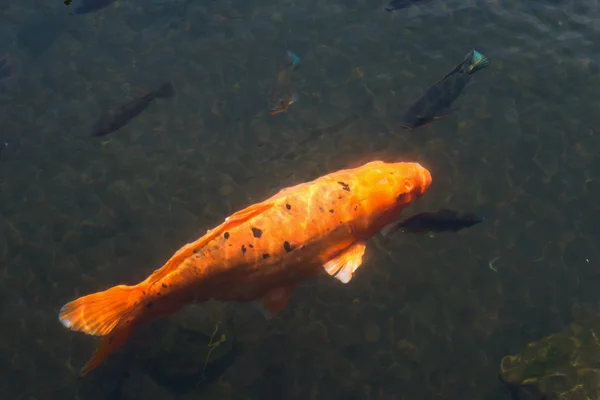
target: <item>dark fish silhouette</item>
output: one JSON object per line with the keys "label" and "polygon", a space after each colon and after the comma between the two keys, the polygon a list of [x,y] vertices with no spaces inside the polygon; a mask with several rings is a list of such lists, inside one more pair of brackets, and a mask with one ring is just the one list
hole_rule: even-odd
{"label": "dark fish silhouette", "polygon": [[153,91],[135,99],[124,105],[115,111],[111,111],[101,116],[94,126],[92,132],[92,136],[104,136],[117,131],[128,123],[134,118],[140,114],[157,98],[167,98],[174,95],[174,89],[171,83],[166,82],[158,90]]}
{"label": "dark fish silhouette", "polygon": [[422,0],[391,0],[389,4],[385,7],[385,10],[389,12],[413,6],[422,2]]}
{"label": "dark fish silhouette", "polygon": [[443,209],[438,211],[421,213],[405,219],[391,223],[382,230],[383,236],[389,236],[400,229],[403,233],[422,234],[427,234],[432,236],[436,233],[447,232],[455,232],[472,226],[482,222],[485,219],[474,213],[467,212],[465,213],[447,209]]}
{"label": "dark fish silhouette", "polygon": [[79,15],[91,13],[105,8],[117,0],[74,0],[76,1],[69,0],[65,0],[64,3],[66,6],[70,7],[69,14],[74,15]]}
{"label": "dark fish silhouette", "polygon": [[453,111],[449,108],[462,91],[471,78],[473,74],[489,65],[489,60],[483,55],[475,50],[471,50],[463,61],[429,89],[425,93],[420,99],[409,108],[404,117],[404,121],[402,127],[406,129],[412,129],[420,127],[443,117]]}

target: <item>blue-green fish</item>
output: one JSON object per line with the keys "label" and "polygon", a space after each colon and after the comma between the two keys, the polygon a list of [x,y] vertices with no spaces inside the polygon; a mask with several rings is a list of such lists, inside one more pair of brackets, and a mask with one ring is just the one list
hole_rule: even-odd
{"label": "blue-green fish", "polygon": [[405,114],[402,127],[406,129],[414,129],[428,124],[435,120],[439,119],[453,111],[449,108],[460,94],[471,78],[474,73],[488,66],[490,61],[483,55],[474,49],[468,53],[465,59],[429,89],[425,93],[420,99],[411,106]]}

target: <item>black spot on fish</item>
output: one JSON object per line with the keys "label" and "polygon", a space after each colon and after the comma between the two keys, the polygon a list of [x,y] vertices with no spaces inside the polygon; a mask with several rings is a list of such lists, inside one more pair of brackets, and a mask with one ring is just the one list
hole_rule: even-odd
{"label": "black spot on fish", "polygon": [[197,248],[193,250],[193,253],[196,254],[200,251],[198,248]]}
{"label": "black spot on fish", "polygon": [[146,291],[142,291],[142,294],[145,295],[146,295]]}
{"label": "black spot on fish", "polygon": [[350,189],[349,185],[344,182],[340,181],[338,182],[337,183],[341,185],[343,190],[348,191],[350,191]]}
{"label": "black spot on fish", "polygon": [[265,253],[262,255],[263,259],[266,259],[270,257],[270,255],[266,253]]}
{"label": "black spot on fish", "polygon": [[330,209],[329,211],[330,213],[334,213],[334,209]]}
{"label": "black spot on fish", "polygon": [[355,205],[354,207],[354,211],[356,211],[358,207],[358,205]]}
{"label": "black spot on fish", "polygon": [[164,288],[167,288],[167,285],[163,283],[161,286]]}
{"label": "black spot on fish", "polygon": [[288,253],[292,251],[293,249],[293,248],[289,242],[287,241],[285,241],[283,245],[284,248],[287,253],[288,251]]}
{"label": "black spot on fish", "polygon": [[324,211],[323,207],[319,206],[319,208],[320,212],[324,212]]}
{"label": "black spot on fish", "polygon": [[150,302],[146,304],[146,308],[151,308],[153,306],[153,302]]}
{"label": "black spot on fish", "polygon": [[229,232],[225,232],[224,234],[224,238],[227,240],[230,236]]}
{"label": "black spot on fish", "polygon": [[249,244],[249,248],[253,248],[255,247],[251,244]]}
{"label": "black spot on fish", "polygon": [[339,195],[338,200],[343,198],[341,197],[343,196],[340,196]]}
{"label": "black spot on fish", "polygon": [[242,252],[245,253],[247,249],[246,249],[245,245],[242,245],[241,248]]}
{"label": "black spot on fish", "polygon": [[262,235],[263,231],[257,228],[251,227],[253,235],[255,238],[260,238]]}
{"label": "black spot on fish", "polygon": [[286,208],[289,210],[291,210],[291,205],[287,204],[286,203]]}

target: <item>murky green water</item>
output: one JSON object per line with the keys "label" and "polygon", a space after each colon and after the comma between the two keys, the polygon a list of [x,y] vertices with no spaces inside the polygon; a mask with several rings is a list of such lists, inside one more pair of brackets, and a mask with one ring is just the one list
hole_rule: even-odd
{"label": "murky green water", "polygon": [[[63,2],[0,0],[0,53],[10,53],[18,71],[9,89],[0,92],[0,140],[9,142],[0,162],[0,351],[1,391],[7,399],[506,399],[510,398],[497,379],[501,357],[519,352],[525,344],[560,329],[570,321],[573,303],[598,303],[600,166],[598,157],[598,30],[600,15],[597,1],[431,1],[419,8],[387,14],[379,1],[230,1],[218,0],[124,1],[91,15],[67,17]],[[376,238],[367,249],[366,264],[348,286],[323,276],[296,289],[289,308],[278,319],[267,322],[251,306],[214,304],[195,306],[140,331],[129,347],[92,375],[79,381],[74,374],[91,353],[94,339],[68,331],[56,320],[60,306],[75,296],[143,279],[183,244],[194,239],[238,209],[268,197],[284,187],[374,159],[418,161],[432,172],[434,184],[411,212],[447,208],[480,211],[489,218],[483,224],[459,234],[433,238],[398,236],[386,243]],[[421,130],[409,132],[398,128],[398,117],[421,93],[463,59],[472,47],[489,57],[491,66],[477,74],[458,101],[456,113]],[[124,102],[169,80],[176,88],[175,98],[155,102],[148,111],[106,140],[88,136],[101,110]],[[266,98],[289,49],[300,56],[303,64],[293,77],[301,98],[288,112],[270,117]],[[218,322],[216,340],[225,333],[225,340],[211,353],[204,371],[209,339]]]}

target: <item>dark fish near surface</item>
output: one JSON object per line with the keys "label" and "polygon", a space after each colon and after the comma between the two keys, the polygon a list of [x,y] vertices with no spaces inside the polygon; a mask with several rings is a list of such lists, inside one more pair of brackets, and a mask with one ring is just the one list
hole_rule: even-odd
{"label": "dark fish near surface", "polygon": [[64,3],[66,6],[70,7],[69,14],[74,15],[79,15],[91,13],[102,9],[107,7],[117,0],[75,0],[74,2],[71,0],[65,0]]}
{"label": "dark fish near surface", "polygon": [[485,219],[474,213],[454,211],[454,210],[443,209],[438,211],[421,213],[399,221],[394,222],[388,225],[381,231],[384,236],[390,236],[396,231],[400,230],[406,233],[421,234],[428,234],[432,237],[435,233],[448,232],[455,232],[472,226],[482,222]]}
{"label": "dark fish near surface", "polygon": [[269,110],[271,115],[275,115],[286,111],[291,105],[297,101],[298,96],[291,83],[292,72],[296,70],[300,63],[300,58],[292,52],[288,50],[286,63],[282,70],[278,73],[277,82],[269,94]]}
{"label": "dark fish near surface", "polygon": [[104,136],[114,132],[124,126],[141,113],[149,106],[152,101],[158,98],[167,98],[174,95],[174,89],[171,83],[166,82],[158,90],[153,91],[135,99],[124,105],[117,110],[109,112],[103,115],[95,124],[92,132],[92,136]]}
{"label": "dark fish near surface", "polygon": [[413,6],[422,2],[422,0],[391,0],[389,4],[385,7],[385,10],[389,12]]}
{"label": "dark fish near surface", "polygon": [[404,122],[401,126],[406,129],[413,129],[427,124],[433,121],[441,118],[451,112],[450,107],[462,91],[471,78],[473,74],[489,65],[489,60],[483,55],[475,50],[471,50],[464,60],[439,81],[435,84],[415,103],[409,108],[404,117]]}

